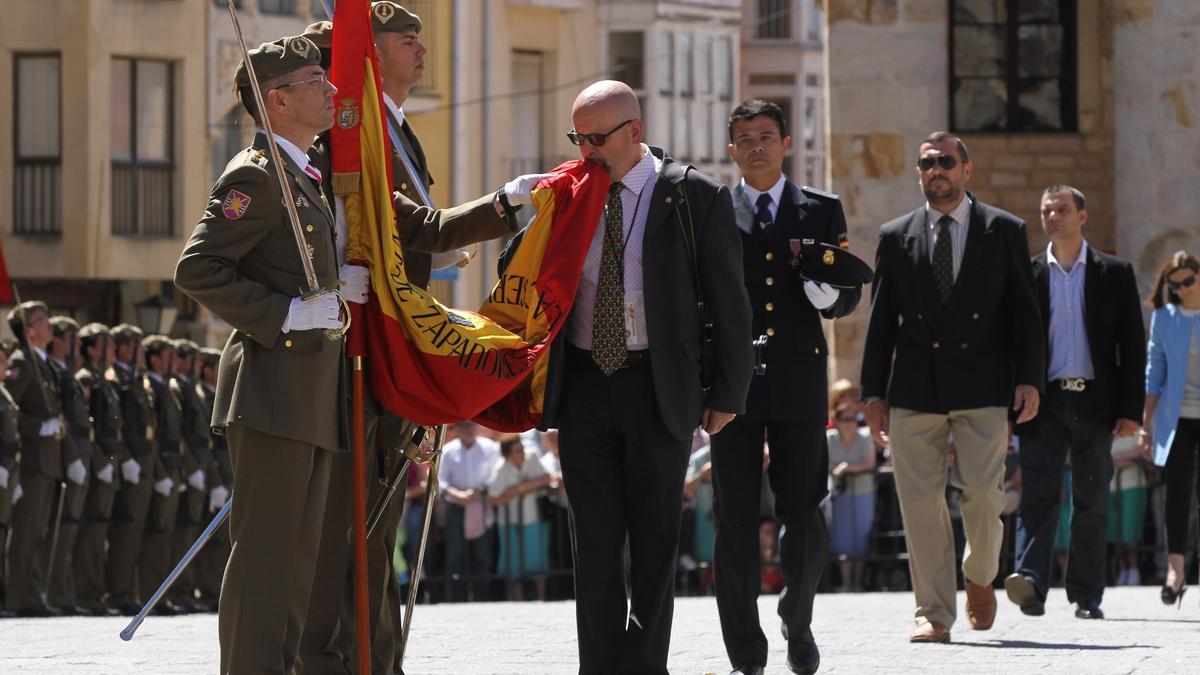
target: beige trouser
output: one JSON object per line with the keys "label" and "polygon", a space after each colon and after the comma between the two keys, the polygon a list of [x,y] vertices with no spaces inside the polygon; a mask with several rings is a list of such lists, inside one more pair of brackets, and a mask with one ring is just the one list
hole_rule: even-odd
{"label": "beige trouser", "polygon": [[1000,518],[1005,503],[1003,489],[1004,461],[1008,445],[1007,410],[1001,406],[931,414],[900,408],[892,408],[889,427],[898,496],[905,525],[907,549],[917,608],[915,616],[919,625],[931,620],[952,627],[956,617],[955,546],[945,494],[948,471],[948,446],[951,433],[957,450],[950,477],[953,484],[963,490],[961,506],[966,542],[963,565],[964,579],[982,586],[989,586],[997,575],[1004,528]]}

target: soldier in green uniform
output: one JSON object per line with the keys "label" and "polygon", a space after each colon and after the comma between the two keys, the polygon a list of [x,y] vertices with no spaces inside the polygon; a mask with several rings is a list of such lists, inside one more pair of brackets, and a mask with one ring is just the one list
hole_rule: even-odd
{"label": "soldier in green uniform", "polygon": [[90,611],[78,606],[74,581],[74,550],[89,485],[88,478],[94,453],[93,434],[86,392],[74,376],[79,362],[78,342],[79,325],[72,319],[65,316],[50,317],[52,337],[47,349],[50,364],[56,375],[60,392],[66,432],[62,441],[65,474],[67,479],[53,569],[48,579],[48,602],[68,615],[91,615]]}
{"label": "soldier in green uniform", "polygon": [[115,351],[107,325],[91,322],[80,329],[79,338],[83,364],[74,377],[86,393],[95,446],[89,473],[89,485],[74,553],[76,599],[80,607],[95,615],[118,615],[119,611],[104,604],[106,563],[108,558],[106,544],[116,491],[120,478],[116,458],[128,453],[121,440],[121,402],[116,383],[106,379],[105,374],[115,361]]}
{"label": "soldier in green uniform", "polygon": [[[196,374],[199,369],[199,346],[190,340],[181,339],[173,341],[176,355],[169,387],[181,403],[182,433],[185,448],[183,476],[186,488],[182,495],[172,545],[172,560],[180,559],[195,540],[205,520],[205,507],[208,500],[206,478],[212,466],[210,423],[211,415],[197,391]],[[199,611],[196,596],[196,565],[190,565],[184,569],[171,588],[169,600],[186,611]]]}
{"label": "soldier in green uniform", "polygon": [[[212,611],[217,608],[222,579],[230,551],[230,540],[228,520],[226,519],[213,534],[209,541],[199,554],[198,582],[201,608]],[[212,433],[212,426],[207,427],[213,459],[206,477],[208,488],[206,521],[219,511],[230,497],[233,484],[233,472],[225,436]],[[195,390],[204,407],[204,418],[206,426],[211,423],[214,408],[219,362],[222,351],[210,348],[202,348],[200,354],[201,371]]]}
{"label": "soldier in green uniform", "polygon": [[62,613],[44,602],[45,563],[50,544],[48,527],[54,512],[55,489],[64,478],[61,440],[65,430],[62,421],[58,378],[47,360],[46,349],[52,335],[45,303],[30,301],[10,311],[8,319],[15,332],[24,331],[25,338],[34,353],[14,352],[10,367],[9,391],[20,409],[19,423],[22,451],[20,462],[22,498],[13,506],[9,560],[7,568],[7,608],[21,616],[58,616]]}
{"label": "soldier in green uniform", "polygon": [[[181,496],[186,486],[183,479],[184,464],[182,414],[182,405],[169,380],[175,355],[175,349],[170,339],[161,335],[150,335],[142,341],[146,371],[143,381],[152,412],[153,439],[159,466],[150,503],[138,566],[138,588],[144,603],[173,568],[172,543]],[[164,598],[154,609],[157,614],[171,615],[181,613],[182,609]]]}
{"label": "soldier in green uniform", "polygon": [[[175,285],[235,328],[222,353],[212,424],[226,432],[238,491],[229,522],[233,545],[218,605],[222,672],[290,672],[294,666],[313,582],[333,451],[345,445],[344,342],[330,339],[324,331],[342,326],[337,299],[328,294],[305,300],[300,297],[307,289],[302,261],[277,178],[281,173],[289,185],[318,285],[332,289],[337,282],[333,214],[320,188],[320,173],[306,155],[316,135],[332,126],[334,88],[319,64],[319,49],[304,37],[288,37],[249,50],[267,110],[257,110],[246,65],[239,66],[234,81],[244,107],[257,121],[270,120],[281,155],[281,167],[268,154],[265,132],[231,160],[213,188],[206,211],[182,253],[175,274]],[[281,574],[280,561],[286,561],[286,574]]]}
{"label": "soldier in green uniform", "polygon": [[8,533],[14,492],[17,485],[18,478],[16,474],[17,456],[20,451],[20,443],[18,431],[18,409],[7,389],[7,381],[10,373],[8,360],[15,349],[15,342],[6,341],[0,345],[0,618],[10,618],[16,615],[5,609],[5,582],[8,553]]}
{"label": "soldier in green uniform", "polygon": [[115,461],[120,469],[121,484],[113,510],[109,534],[108,605],[129,616],[135,615],[141,608],[136,586],[135,568],[141,549],[159,461],[153,443],[152,413],[140,369],[143,333],[138,327],[128,324],[118,324],[110,332],[115,347],[115,362],[105,373],[106,379],[113,383],[119,392],[122,443]]}

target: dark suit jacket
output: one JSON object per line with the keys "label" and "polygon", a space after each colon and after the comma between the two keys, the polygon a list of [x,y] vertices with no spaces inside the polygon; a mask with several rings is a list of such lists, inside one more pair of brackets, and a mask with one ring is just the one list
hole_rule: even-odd
{"label": "dark suit jacket", "polygon": [[[1112,429],[1118,417],[1140,421],[1143,410],[1145,391],[1146,339],[1137,284],[1133,268],[1129,262],[1104,253],[1088,246],[1084,280],[1084,318],[1095,378],[1085,395],[1091,397],[1107,428]],[[1049,290],[1050,269],[1047,255],[1044,251],[1033,259],[1033,275],[1047,343],[1049,345],[1050,305]],[[1032,435],[1037,427],[1039,417],[1015,428],[1020,436]]]}
{"label": "dark suit jacket", "polygon": [[758,225],[754,211],[746,200],[744,188],[739,183],[732,194],[742,245],[745,282],[753,313],[752,336],[769,335],[763,354],[766,372],[753,377],[746,405],[747,415],[766,420],[825,423],[827,416],[827,365],[828,347],[820,320],[821,315],[831,319],[850,314],[861,297],[861,289],[843,290],[834,305],[820,312],[812,305],[804,291],[804,282],[791,264],[793,257],[790,242],[809,238],[838,246],[846,238],[846,221],[841,203],[837,196],[808,188],[799,188],[787,180],[769,237]]}
{"label": "dark suit jacket", "polygon": [[[661,148],[651,147],[651,152],[664,160],[662,170],[653,186],[643,239],[644,296],[651,365],[659,412],[669,432],[678,439],[688,439],[701,420],[702,408],[743,414],[753,366],[750,331],[751,313],[743,282],[741,243],[736,229],[729,189],[697,171],[689,172],[685,181],[685,167],[667,156]],[[707,391],[701,388],[701,322],[693,283],[692,260],[683,235],[687,223],[687,201],[696,227],[701,287],[714,324],[712,333],[714,365],[711,385]],[[550,356],[540,429],[557,428],[559,405],[571,383],[564,381],[566,329],[558,335]],[[499,266],[503,270],[525,231],[519,233],[501,255]],[[682,193],[686,202],[678,203]]]}
{"label": "dark suit jacket", "polygon": [[1034,291],[1026,227],[1018,217],[972,198],[968,234],[960,270],[948,302],[941,303],[930,260],[925,206],[881,226],[872,293],[872,308],[864,349],[862,372],[862,396],[885,398],[891,406],[934,413],[1011,404],[1014,386],[1021,383],[1043,389],[1045,374],[1045,337]]}

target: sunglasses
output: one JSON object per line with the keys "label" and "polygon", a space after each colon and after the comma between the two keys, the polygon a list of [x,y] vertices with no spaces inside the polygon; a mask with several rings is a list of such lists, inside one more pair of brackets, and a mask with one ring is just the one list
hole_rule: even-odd
{"label": "sunglasses", "polygon": [[595,147],[601,147],[606,144],[607,138],[633,121],[633,119],[628,119],[623,122],[606,133],[598,133],[582,134],[573,129],[565,133],[572,144],[577,146],[581,145],[582,141],[586,141],[591,145]]}
{"label": "sunglasses", "polygon": [[1193,274],[1180,281],[1173,281],[1169,279],[1167,281],[1168,285],[1172,290],[1177,291],[1181,289],[1193,286],[1197,281],[1197,275]]}
{"label": "sunglasses", "polygon": [[927,156],[919,158],[917,165],[921,171],[926,172],[931,170],[935,164],[948,171],[954,169],[957,165],[957,159],[951,155],[940,155],[938,156]]}

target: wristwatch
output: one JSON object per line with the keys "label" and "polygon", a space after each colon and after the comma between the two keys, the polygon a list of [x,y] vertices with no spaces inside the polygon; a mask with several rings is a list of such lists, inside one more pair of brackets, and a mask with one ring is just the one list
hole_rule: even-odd
{"label": "wristwatch", "polygon": [[495,194],[493,201],[493,205],[499,215],[503,217],[510,217],[515,215],[520,210],[521,205],[513,206],[509,201],[504,187],[502,186]]}

